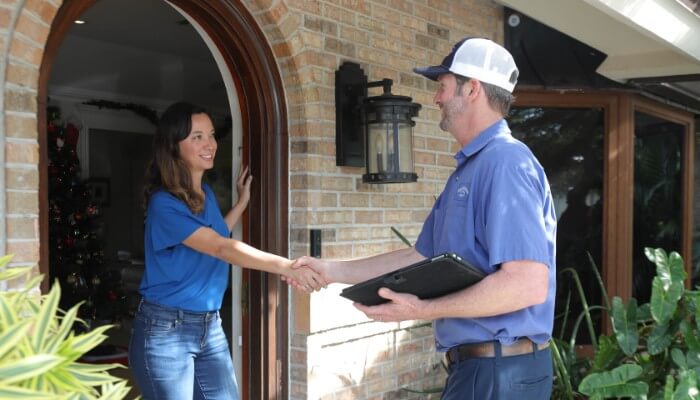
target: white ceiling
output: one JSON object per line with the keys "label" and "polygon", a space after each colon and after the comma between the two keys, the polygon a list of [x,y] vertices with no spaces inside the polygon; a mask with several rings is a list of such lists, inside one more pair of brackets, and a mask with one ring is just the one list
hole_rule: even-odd
{"label": "white ceiling", "polygon": [[99,0],[79,18],[87,22],[81,25],[75,25],[70,34],[82,37],[148,50],[182,56],[206,62],[210,61],[212,57],[209,51],[197,33],[179,12],[162,0]]}
{"label": "white ceiling", "polygon": [[[526,15],[606,54],[606,58],[597,71],[600,75],[622,83],[637,81],[656,81],[685,92],[700,102],[700,17],[677,0],[495,0],[500,3]],[[680,80],[671,77],[685,77]]]}
{"label": "white ceiling", "polygon": [[229,109],[226,93],[221,74],[209,49],[202,38],[180,13],[163,0],[99,0],[80,17],[86,23],[73,25],[60,48],[52,70],[49,89],[49,96],[137,102],[160,110],[174,101],[185,100],[206,106],[212,111]]}

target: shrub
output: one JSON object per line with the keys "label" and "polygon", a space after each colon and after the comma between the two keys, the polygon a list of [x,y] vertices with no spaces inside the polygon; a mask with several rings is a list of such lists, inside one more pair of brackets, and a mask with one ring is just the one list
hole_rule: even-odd
{"label": "shrub", "polygon": [[[664,250],[645,248],[645,254],[656,266],[656,275],[652,283],[652,291],[650,303],[638,306],[636,298],[631,298],[625,305],[619,297],[613,298],[612,304],[605,307],[610,316],[612,334],[601,336],[594,344],[594,355],[592,359],[581,359],[574,353],[575,341],[555,343],[554,361],[557,373],[555,398],[579,398],[583,394],[593,399],[618,398],[678,400],[700,398],[697,381],[700,374],[700,291],[687,289],[683,286],[686,275],[681,256],[673,251],[669,256]],[[584,310],[584,318],[589,320],[592,307]]]}
{"label": "shrub", "polygon": [[0,292],[0,399],[123,399],[129,390],[125,380],[110,375],[107,370],[124,367],[118,364],[90,364],[78,362],[82,356],[106,339],[105,332],[112,326],[102,326],[83,334],[74,334],[73,324],[83,322],[76,318],[80,303],[64,312],[58,309],[61,290],[57,281],[46,295],[31,294],[32,289],[38,286],[43,276],[30,277],[30,267],[5,268],[13,256],[9,255],[0,258],[0,282],[27,277],[21,290]]}

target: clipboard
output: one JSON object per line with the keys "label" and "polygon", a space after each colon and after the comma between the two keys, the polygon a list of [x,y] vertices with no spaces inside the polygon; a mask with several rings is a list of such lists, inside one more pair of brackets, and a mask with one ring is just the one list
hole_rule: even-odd
{"label": "clipboard", "polygon": [[472,285],[484,278],[485,273],[470,264],[454,253],[445,253],[440,255],[433,257],[343,289],[340,295],[351,300],[368,306],[381,304],[389,301],[376,293],[380,288],[385,287],[397,292],[410,293],[415,295],[422,299],[438,297],[451,293]]}

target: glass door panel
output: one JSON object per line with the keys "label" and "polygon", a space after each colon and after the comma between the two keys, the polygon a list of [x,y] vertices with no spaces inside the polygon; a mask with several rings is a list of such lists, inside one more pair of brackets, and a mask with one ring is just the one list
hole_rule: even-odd
{"label": "glass door panel", "polygon": [[[549,180],[558,218],[557,237],[557,292],[554,336],[567,339],[571,337],[575,320],[582,312],[582,305],[571,270],[575,271],[580,279],[588,305],[601,305],[602,295],[593,268],[602,269],[602,216],[604,133],[605,129],[603,108],[513,107],[509,117],[509,123],[514,136],[528,145],[543,166]],[[590,336],[585,329],[578,329],[577,344],[591,344]],[[593,313],[596,335],[601,332],[600,313]]]}
{"label": "glass door panel", "polygon": [[644,247],[662,248],[668,251],[682,252],[683,172],[683,139],[685,132],[685,126],[642,112],[635,112],[634,201],[633,242],[633,268],[632,295],[638,300],[638,304],[646,303],[650,300],[652,280],[656,273],[654,265],[644,255]]}

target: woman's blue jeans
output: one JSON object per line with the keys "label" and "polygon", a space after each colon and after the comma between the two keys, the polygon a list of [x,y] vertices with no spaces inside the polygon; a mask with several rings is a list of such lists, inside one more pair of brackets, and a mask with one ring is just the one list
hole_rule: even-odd
{"label": "woman's blue jeans", "polygon": [[239,395],[228,344],[221,325],[221,321],[218,311],[201,313],[192,312],[161,306],[141,300],[134,321],[129,348],[129,365],[144,400],[170,400],[203,399],[239,400]]}

